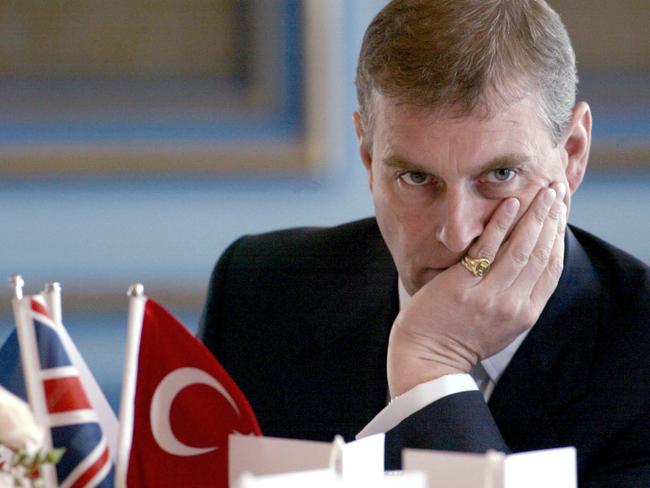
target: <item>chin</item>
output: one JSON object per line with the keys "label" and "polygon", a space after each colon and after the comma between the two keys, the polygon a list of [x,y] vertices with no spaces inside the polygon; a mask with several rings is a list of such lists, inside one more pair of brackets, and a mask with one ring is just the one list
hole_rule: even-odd
{"label": "chin", "polygon": [[423,286],[434,278],[439,274],[445,271],[447,269],[441,269],[427,268],[423,273],[423,279],[422,286]]}
{"label": "chin", "polygon": [[444,269],[427,268],[420,271],[408,282],[404,282],[404,285],[407,291],[410,295],[413,295],[429,282],[435,278],[439,274],[446,270]]}

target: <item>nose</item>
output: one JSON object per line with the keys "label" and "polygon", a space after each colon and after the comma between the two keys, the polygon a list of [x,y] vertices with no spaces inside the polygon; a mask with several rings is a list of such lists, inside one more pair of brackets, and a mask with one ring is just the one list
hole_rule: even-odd
{"label": "nose", "polygon": [[442,217],[437,229],[436,236],[439,242],[452,252],[459,254],[467,250],[471,244],[483,231],[485,223],[485,206],[482,198],[465,189],[448,189],[441,207]]}

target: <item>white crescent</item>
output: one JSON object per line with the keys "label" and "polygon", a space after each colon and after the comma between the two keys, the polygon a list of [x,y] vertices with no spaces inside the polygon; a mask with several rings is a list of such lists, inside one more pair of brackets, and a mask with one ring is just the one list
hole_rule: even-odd
{"label": "white crescent", "polygon": [[215,378],[204,371],[196,368],[185,367],[176,369],[165,376],[158,385],[153,396],[150,409],[150,425],[154,438],[161,449],[173,455],[180,456],[194,456],[217,450],[218,446],[198,448],[187,445],[178,440],[171,429],[170,418],[170,412],[171,406],[177,394],[186,387],[195,384],[200,384],[210,386],[220,393],[230,404],[239,416],[239,410],[235,402],[228,392]]}

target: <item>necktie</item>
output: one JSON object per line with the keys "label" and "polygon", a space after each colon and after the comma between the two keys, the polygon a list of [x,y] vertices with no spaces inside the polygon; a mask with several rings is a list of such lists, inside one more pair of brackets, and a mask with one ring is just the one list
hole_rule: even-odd
{"label": "necktie", "polygon": [[491,392],[491,379],[485,369],[479,361],[471,371],[471,375],[474,379],[479,389],[487,401]]}

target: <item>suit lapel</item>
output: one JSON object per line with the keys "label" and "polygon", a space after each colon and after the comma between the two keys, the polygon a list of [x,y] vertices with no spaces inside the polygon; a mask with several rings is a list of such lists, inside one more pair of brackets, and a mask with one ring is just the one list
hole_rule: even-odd
{"label": "suit lapel", "polygon": [[497,384],[489,403],[490,408],[506,442],[515,451],[537,449],[562,445],[552,422],[555,414],[585,394],[587,383],[583,380],[588,377],[596,333],[600,319],[599,307],[601,288],[590,259],[569,228],[566,239],[565,268],[558,286],[537,322],[513,358]]}

